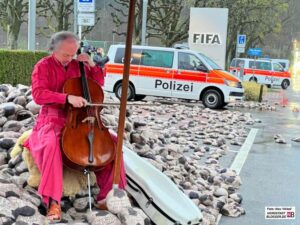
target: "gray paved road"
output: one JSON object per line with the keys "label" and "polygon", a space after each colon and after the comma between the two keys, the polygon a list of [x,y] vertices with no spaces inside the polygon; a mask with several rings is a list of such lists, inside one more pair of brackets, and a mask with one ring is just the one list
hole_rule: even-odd
{"label": "gray paved road", "polygon": [[[300,225],[300,143],[291,142],[291,138],[300,137],[300,113],[293,113],[289,106],[276,112],[253,112],[254,116],[261,119],[263,123],[257,126],[260,130],[257,136],[254,144],[245,163],[240,175],[243,182],[240,192],[243,197],[243,206],[246,211],[246,215],[239,218],[232,218],[222,217],[219,225]],[[296,220],[265,220],[265,206],[296,206]],[[290,106],[300,105],[300,93],[290,90],[286,92]],[[274,142],[273,136],[278,133],[282,134],[289,144],[281,145]]]}

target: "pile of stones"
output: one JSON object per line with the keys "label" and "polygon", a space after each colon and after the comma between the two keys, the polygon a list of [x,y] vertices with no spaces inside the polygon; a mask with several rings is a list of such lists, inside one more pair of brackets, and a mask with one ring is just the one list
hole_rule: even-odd
{"label": "pile of stones", "polygon": [[[236,217],[244,214],[245,210],[241,207],[242,197],[238,192],[242,181],[235,171],[229,169],[227,165],[222,165],[222,160],[232,148],[241,146],[247,136],[251,126],[261,121],[252,118],[251,114],[228,110],[220,111],[209,110],[200,105],[180,104],[158,104],[148,100],[147,106],[128,106],[125,128],[125,144],[139,155],[151,163],[171,179],[201,210],[204,216],[202,225],[212,225],[216,223],[217,217],[221,214],[227,216]],[[29,175],[27,167],[21,155],[11,159],[10,153],[18,138],[27,130],[32,128],[40,108],[32,99],[30,87],[23,85],[14,86],[3,84],[0,87],[0,224],[42,224],[46,211],[36,190],[27,185],[26,181]],[[63,221],[59,224],[126,224],[123,216],[106,211],[97,211],[87,214],[88,204],[88,190],[83,190],[75,196],[62,199]],[[119,107],[104,107],[101,113],[102,120],[108,128],[117,131],[119,111]],[[116,98],[106,93],[105,102],[119,102]],[[135,215],[139,209],[133,208],[123,214]],[[92,193],[95,197],[99,191],[96,185],[92,189]],[[142,216],[144,222],[146,217]]]}

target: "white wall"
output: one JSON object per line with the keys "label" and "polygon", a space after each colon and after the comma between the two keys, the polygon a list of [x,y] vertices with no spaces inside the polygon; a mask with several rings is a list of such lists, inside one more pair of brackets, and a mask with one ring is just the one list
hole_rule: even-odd
{"label": "white wall", "polygon": [[226,48],[227,35],[228,17],[228,9],[222,8],[191,8],[190,15],[189,41],[189,48],[195,51],[200,52],[206,55],[216,62],[217,64],[223,68],[225,68]]}

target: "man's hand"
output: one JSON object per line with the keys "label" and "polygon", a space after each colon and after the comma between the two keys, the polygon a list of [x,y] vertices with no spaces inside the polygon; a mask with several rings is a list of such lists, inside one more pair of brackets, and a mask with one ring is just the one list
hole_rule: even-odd
{"label": "man's hand", "polygon": [[85,107],[87,104],[86,98],[85,100],[83,97],[71,95],[68,95],[68,103],[72,105],[74,107],[78,108]]}
{"label": "man's hand", "polygon": [[95,65],[95,64],[88,54],[86,53],[82,53],[77,56],[77,60],[82,62],[89,63],[87,64],[91,67],[94,67]]}

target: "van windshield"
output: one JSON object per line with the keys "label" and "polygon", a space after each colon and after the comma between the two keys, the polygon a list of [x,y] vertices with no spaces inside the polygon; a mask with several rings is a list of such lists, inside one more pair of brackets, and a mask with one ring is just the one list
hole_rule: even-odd
{"label": "van windshield", "polygon": [[222,70],[222,68],[211,59],[203,54],[202,53],[198,53],[210,66],[213,70]]}

